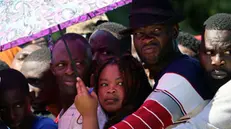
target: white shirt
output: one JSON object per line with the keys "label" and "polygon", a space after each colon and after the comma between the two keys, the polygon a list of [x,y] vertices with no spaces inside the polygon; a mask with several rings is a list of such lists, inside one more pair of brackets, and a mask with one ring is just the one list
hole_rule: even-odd
{"label": "white shirt", "polygon": [[228,82],[219,89],[212,100],[209,103],[198,115],[190,119],[187,123],[181,124],[174,128],[175,129],[231,129],[231,80]]}
{"label": "white shirt", "polygon": [[[58,129],[82,129],[82,117],[81,115],[76,108],[74,104],[72,104],[67,110],[60,118],[58,124]],[[102,106],[99,106],[97,112],[98,119],[99,129],[103,129],[105,122],[106,124],[107,118],[101,107]]]}

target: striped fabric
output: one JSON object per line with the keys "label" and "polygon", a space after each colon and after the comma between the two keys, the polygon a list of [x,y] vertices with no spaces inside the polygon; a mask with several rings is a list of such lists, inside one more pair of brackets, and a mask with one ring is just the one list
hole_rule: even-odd
{"label": "striped fabric", "polygon": [[203,84],[201,80],[202,76],[200,73],[200,68],[197,62],[193,61],[187,57],[182,57],[181,59],[177,60],[170,65],[164,72],[157,81],[156,88],[149,96],[140,108],[135,112],[119,123],[111,127],[111,129],[163,129],[176,122],[182,117],[192,111],[205,101],[205,95],[200,93],[204,93]]}
{"label": "striped fabric", "polygon": [[[194,90],[192,86],[186,79],[181,76],[177,74],[170,73],[166,73],[160,80],[156,90],[150,94],[150,95],[141,107],[141,108],[131,115],[129,116],[123,121],[117,125],[116,125],[111,128],[121,128],[119,127],[126,129],[134,128],[141,129],[139,128],[146,129],[152,129],[150,128],[160,129],[165,128],[170,125],[177,121],[180,118],[190,112],[202,102],[204,101],[202,97]],[[182,89],[184,89],[183,91],[182,93]],[[126,126],[126,128],[123,127]]]}

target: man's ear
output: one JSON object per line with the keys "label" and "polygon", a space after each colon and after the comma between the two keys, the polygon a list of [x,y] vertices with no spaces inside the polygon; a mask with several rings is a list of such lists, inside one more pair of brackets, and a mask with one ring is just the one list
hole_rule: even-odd
{"label": "man's ear", "polygon": [[54,65],[53,67],[52,63],[50,63],[50,69],[53,75],[56,75],[56,73],[54,69]]}
{"label": "man's ear", "polygon": [[179,33],[179,25],[177,24],[175,24],[172,29],[173,29],[172,32],[173,32],[172,35],[174,39],[176,39]]}

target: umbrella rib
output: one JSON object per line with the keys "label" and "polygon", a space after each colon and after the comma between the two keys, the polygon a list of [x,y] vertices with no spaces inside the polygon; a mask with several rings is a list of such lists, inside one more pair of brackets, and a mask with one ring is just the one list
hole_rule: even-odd
{"label": "umbrella rib", "polygon": [[[62,38],[62,39],[65,45],[66,49],[68,53],[69,59],[70,57],[72,67],[74,71],[74,74],[77,79],[78,76],[78,72],[76,67],[75,62],[72,57],[72,55],[68,46],[65,40],[65,39]],[[61,37],[63,37],[62,29],[61,28],[60,24],[58,24],[58,27]]]}

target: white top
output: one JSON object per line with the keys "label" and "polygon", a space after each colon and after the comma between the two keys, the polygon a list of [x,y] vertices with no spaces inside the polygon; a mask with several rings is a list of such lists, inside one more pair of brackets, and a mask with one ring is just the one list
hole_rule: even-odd
{"label": "white top", "polygon": [[206,107],[196,116],[190,119],[187,123],[181,124],[174,128],[175,129],[231,129],[231,80],[228,82],[219,89],[214,97]]}
{"label": "white top", "polygon": [[[72,104],[68,109],[60,118],[58,124],[58,129],[82,129],[82,117],[81,115],[76,108],[74,104]],[[106,124],[107,118],[100,105],[98,108],[98,110],[97,114],[98,118],[99,128],[102,129],[103,129],[105,122]]]}

